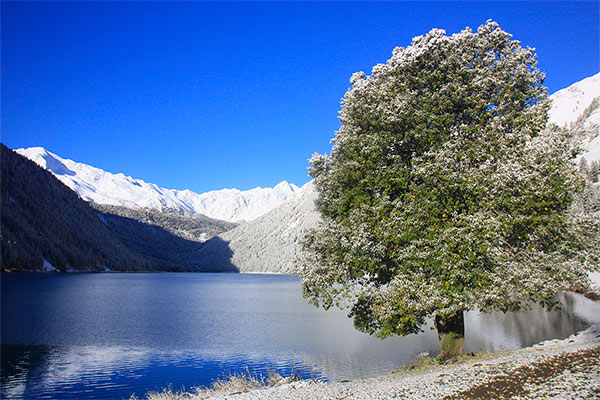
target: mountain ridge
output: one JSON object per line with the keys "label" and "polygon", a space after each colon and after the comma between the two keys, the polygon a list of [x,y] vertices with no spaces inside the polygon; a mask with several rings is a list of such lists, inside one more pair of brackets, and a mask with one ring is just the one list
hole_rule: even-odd
{"label": "mountain ridge", "polygon": [[[59,270],[65,272],[77,270],[93,271],[116,270],[139,270],[146,271],[160,269],[157,260],[132,251],[111,233],[92,208],[71,190],[59,181],[48,171],[41,168],[26,158],[0,144],[1,180],[1,219],[1,264],[3,268],[19,270],[41,270],[48,271]],[[161,263],[164,270],[179,270],[179,266],[172,263]]]}
{"label": "mountain ridge", "polygon": [[216,190],[198,194],[188,189],[184,190],[168,189],[119,173],[114,174],[92,166],[61,157],[41,147],[18,148],[15,151],[33,161],[41,167],[50,171],[62,182],[74,191],[84,200],[100,204],[138,208],[145,208],[157,210],[173,209],[184,213],[201,214],[211,218],[232,222],[248,221],[259,217],[293,196],[299,187],[284,180],[272,188],[259,187],[244,191],[233,189]]}

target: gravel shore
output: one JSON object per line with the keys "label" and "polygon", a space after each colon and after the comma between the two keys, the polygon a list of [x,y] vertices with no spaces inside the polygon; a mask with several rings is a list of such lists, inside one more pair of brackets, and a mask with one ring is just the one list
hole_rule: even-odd
{"label": "gravel shore", "polygon": [[249,392],[217,396],[212,399],[250,400],[295,399],[301,400],[318,399],[428,399],[443,400],[476,399],[584,399],[600,399],[600,325],[594,325],[586,330],[563,340],[553,340],[512,352],[492,353],[481,355],[467,361],[454,364],[428,367],[424,370],[404,370],[372,378],[342,382],[329,383],[310,381],[300,381],[288,383],[279,386],[256,389]]}

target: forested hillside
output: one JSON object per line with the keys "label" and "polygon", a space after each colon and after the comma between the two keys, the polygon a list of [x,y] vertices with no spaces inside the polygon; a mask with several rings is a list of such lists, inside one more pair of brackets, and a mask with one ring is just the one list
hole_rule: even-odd
{"label": "forested hillside", "polygon": [[242,272],[298,273],[296,262],[302,251],[301,245],[304,234],[309,230],[316,227],[320,218],[314,206],[314,201],[317,196],[313,183],[309,182],[302,187],[294,197],[268,213],[252,221],[244,223],[237,227],[207,241],[200,254],[202,264],[206,266],[229,266],[233,265]]}
{"label": "forested hillside", "polygon": [[225,232],[236,227],[236,223],[210,218],[201,214],[195,214],[183,213],[179,210],[175,209],[166,209],[161,211],[144,208],[132,208],[121,206],[108,205],[93,203],[89,203],[91,206],[105,215],[113,215],[136,220],[143,223],[158,226],[175,235],[188,240],[203,242],[218,234]]}
{"label": "forested hillside", "polygon": [[1,267],[19,270],[37,270],[55,268],[62,271],[74,270],[151,270],[161,267],[176,268],[175,265],[162,265],[146,257],[136,254],[124,246],[121,241],[112,234],[97,216],[97,212],[51,174],[34,163],[0,144],[1,172]]}
{"label": "forested hillside", "polygon": [[114,235],[120,239],[124,245],[137,253],[145,255],[164,263],[173,263],[188,271],[214,272],[237,271],[238,269],[228,262],[215,264],[201,262],[202,258],[201,249],[204,245],[204,241],[218,234],[235,227],[234,223],[212,219],[202,215],[178,215],[152,210],[92,204],[99,212],[100,217]]}
{"label": "forested hillside", "polygon": [[600,218],[600,161],[598,158],[600,154],[600,136],[599,132],[600,108],[600,97],[596,97],[575,121],[570,123],[565,129],[570,129],[573,139],[577,143],[583,148],[584,153],[579,157],[578,168],[585,181],[585,186],[582,194],[575,205],[575,212],[583,212],[587,214],[593,214]]}
{"label": "forested hillside", "polygon": [[215,220],[202,216],[187,217],[163,213],[109,206],[96,210],[51,174],[28,159],[1,145],[1,262],[2,268],[14,270],[105,271],[235,271],[234,266],[224,263],[215,268],[209,265],[200,266],[199,253],[203,240],[235,226],[231,223]]}

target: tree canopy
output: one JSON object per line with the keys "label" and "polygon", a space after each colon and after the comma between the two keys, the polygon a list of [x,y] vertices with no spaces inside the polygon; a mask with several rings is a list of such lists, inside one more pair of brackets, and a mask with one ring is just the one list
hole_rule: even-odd
{"label": "tree canopy", "polygon": [[549,102],[533,48],[524,47],[491,20],[474,32],[468,29],[450,36],[438,28],[414,39],[410,47],[394,49],[392,58],[374,67],[370,76],[360,72],[353,75],[340,112],[341,126],[334,137],[331,155],[313,155],[309,170],[319,193],[316,205],[323,218],[323,225],[306,236],[302,278],[304,295],[315,305],[348,307],[358,329],[381,336],[419,332],[427,317],[446,319],[470,309],[514,311],[531,301],[549,304],[558,291],[589,286],[586,269],[598,268],[598,252],[590,250],[589,232],[570,211],[575,196],[582,186],[572,160],[574,154],[565,130],[546,128]]}

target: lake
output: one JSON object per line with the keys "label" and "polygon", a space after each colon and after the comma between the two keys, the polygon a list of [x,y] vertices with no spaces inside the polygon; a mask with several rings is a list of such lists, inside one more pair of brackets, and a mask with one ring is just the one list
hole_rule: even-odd
{"label": "lake", "polygon": [[[422,334],[381,340],[356,331],[344,312],[338,310],[322,311],[309,304],[302,298],[299,277],[291,275],[185,273],[63,274],[38,274],[17,273],[1,275],[1,392],[4,399],[121,399],[170,386],[177,390],[211,383],[214,379],[247,369],[252,373],[265,375],[272,370],[287,376],[293,371],[308,379],[339,380],[373,376],[407,363],[424,351],[436,355],[439,346],[436,332],[428,326]],[[600,321],[600,304],[577,295],[565,294],[558,297],[563,305],[559,311],[548,312],[538,307],[523,312],[483,314],[474,312],[466,314],[465,352],[492,351],[525,347],[543,340],[566,337]]]}

